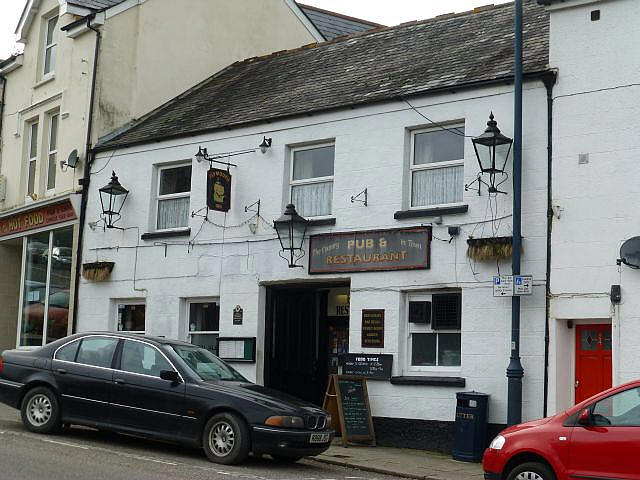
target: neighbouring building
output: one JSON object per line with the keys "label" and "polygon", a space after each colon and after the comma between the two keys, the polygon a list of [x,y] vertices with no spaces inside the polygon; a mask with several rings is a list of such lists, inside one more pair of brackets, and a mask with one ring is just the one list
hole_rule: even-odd
{"label": "neighbouring building", "polygon": [[552,184],[549,208],[553,224],[550,234],[550,326],[549,401],[550,413],[560,411],[606,388],[637,378],[640,367],[638,344],[640,337],[640,300],[634,295],[640,289],[640,274],[632,265],[638,266],[638,242],[629,242],[621,255],[620,249],[625,242],[640,235],[636,205],[640,200],[637,178],[634,173],[640,149],[640,87],[638,83],[640,56],[635,53],[640,45],[640,3],[634,0],[595,1],[577,0],[564,2],[539,0],[547,5],[550,16],[550,66],[558,70],[558,81],[553,92],[553,131]]}
{"label": "neighbouring building", "polygon": [[[474,390],[490,394],[490,421],[497,430],[506,421],[506,369],[510,353],[511,299],[494,296],[493,275],[509,272],[512,199],[510,178],[497,188],[507,193],[491,194],[477,182],[479,167],[470,138],[484,132],[491,111],[504,135],[513,133],[513,3],[354,35],[324,43],[237,62],[97,145],[87,213],[77,330],[120,330],[179,338],[210,348],[257,382],[321,404],[329,373],[338,372],[345,354],[391,355],[392,366],[385,379],[368,381],[378,443],[447,450],[450,446],[457,391]],[[548,94],[556,74],[549,70],[549,18],[545,8],[526,2],[525,11],[523,194],[523,272],[532,275],[532,294],[522,297],[521,351],[524,368],[524,419],[538,418],[544,413],[547,208]],[[291,202],[309,223],[298,268],[289,268],[272,224]],[[105,216],[100,200],[110,182],[129,191],[118,217]],[[195,160],[202,147],[216,163]]]}
{"label": "neighbouring building", "polygon": [[0,258],[2,310],[0,314],[0,349],[16,346],[37,346],[70,333],[73,327],[77,249],[82,242],[80,219],[82,185],[86,189],[94,176],[89,175],[90,149],[102,135],[127,127],[132,121],[237,60],[324,40],[323,36],[293,0],[248,1],[204,0],[173,1],[157,0],[27,0],[16,32],[20,43],[25,43],[24,52],[3,62],[0,67],[0,75],[6,83],[0,131]]}

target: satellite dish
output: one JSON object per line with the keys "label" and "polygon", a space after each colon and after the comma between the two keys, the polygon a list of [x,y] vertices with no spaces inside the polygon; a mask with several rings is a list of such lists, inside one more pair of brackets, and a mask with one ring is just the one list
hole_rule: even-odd
{"label": "satellite dish", "polygon": [[78,152],[75,148],[70,154],[66,162],[67,166],[75,169],[77,165],[79,160],[78,156]]}
{"label": "satellite dish", "polygon": [[629,239],[624,242],[620,249],[620,259],[624,264],[629,266],[633,268],[640,268],[640,236],[636,236]]}

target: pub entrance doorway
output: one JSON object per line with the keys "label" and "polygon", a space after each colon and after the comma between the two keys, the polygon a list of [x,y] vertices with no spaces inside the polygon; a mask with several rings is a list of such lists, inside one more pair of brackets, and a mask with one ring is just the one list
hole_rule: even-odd
{"label": "pub entrance doorway", "polygon": [[297,284],[284,286],[271,286],[267,288],[265,339],[265,367],[264,376],[265,386],[320,405],[322,404],[329,374],[338,372],[340,356],[348,353],[349,333],[349,284],[317,284],[311,285]]}

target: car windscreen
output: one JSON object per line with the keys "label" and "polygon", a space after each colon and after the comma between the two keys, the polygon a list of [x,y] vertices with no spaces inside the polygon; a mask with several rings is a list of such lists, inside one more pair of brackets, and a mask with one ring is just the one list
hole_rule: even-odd
{"label": "car windscreen", "polygon": [[184,362],[188,368],[203,380],[218,380],[247,382],[247,380],[238,372],[207,350],[201,348],[179,345],[172,345],[173,349]]}

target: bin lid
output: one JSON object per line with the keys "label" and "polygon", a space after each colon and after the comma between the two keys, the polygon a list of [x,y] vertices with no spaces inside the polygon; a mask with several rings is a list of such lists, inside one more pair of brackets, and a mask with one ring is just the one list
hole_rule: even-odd
{"label": "bin lid", "polygon": [[469,391],[465,392],[457,392],[456,394],[457,398],[472,397],[490,397],[490,395],[485,393],[478,392],[472,391]]}

